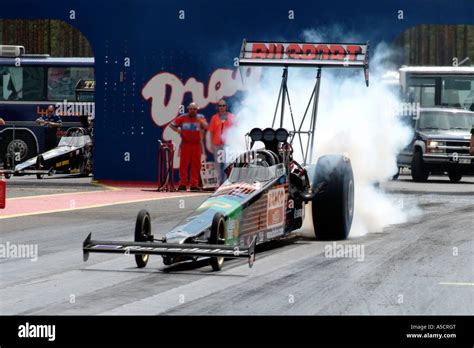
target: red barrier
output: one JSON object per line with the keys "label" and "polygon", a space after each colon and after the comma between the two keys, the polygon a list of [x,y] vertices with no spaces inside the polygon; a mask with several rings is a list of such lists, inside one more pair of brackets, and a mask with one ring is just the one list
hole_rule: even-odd
{"label": "red barrier", "polygon": [[172,141],[159,141],[158,158],[158,191],[171,192],[177,190],[174,184],[173,176],[174,168],[174,146]]}
{"label": "red barrier", "polygon": [[6,206],[6,181],[4,178],[3,174],[4,173],[0,174],[0,209],[4,209]]}

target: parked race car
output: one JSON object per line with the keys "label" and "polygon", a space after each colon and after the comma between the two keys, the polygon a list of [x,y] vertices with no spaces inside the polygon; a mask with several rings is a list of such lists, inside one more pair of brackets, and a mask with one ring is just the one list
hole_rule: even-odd
{"label": "parked race car", "polygon": [[[305,52],[298,55],[294,51],[304,52],[300,46],[316,49],[319,44],[292,43],[292,51],[283,49],[287,43],[243,42],[239,65],[268,65],[284,67],[281,93],[276,106],[282,100],[280,127],[254,128],[246,135],[247,150],[225,169],[229,178],[189,216],[161,238],[154,238],[151,229],[151,217],[147,211],[141,209],[136,220],[134,242],[93,240],[90,233],[83,243],[83,259],[87,262],[90,252],[134,254],[137,267],[146,267],[150,255],[161,255],[165,265],[208,257],[213,270],[221,270],[225,258],[247,258],[250,268],[254,262],[256,245],[284,237],[301,227],[305,216],[305,205],[310,203],[315,237],[322,240],[337,240],[346,239],[350,232],[354,211],[354,181],[350,159],[340,154],[325,155],[319,158],[316,165],[311,164],[321,70],[321,66],[340,67],[363,67],[366,73],[365,77],[368,84],[368,45],[353,45],[337,44],[324,47],[325,53],[331,46],[338,52],[309,56]],[[288,66],[318,67],[316,84],[310,99],[316,105],[312,109],[310,130],[301,131],[305,115],[299,128],[289,131],[282,127],[284,114],[284,101],[288,99],[286,83]],[[308,135],[303,165],[293,159],[293,142],[301,139],[302,134]],[[267,56],[260,53],[274,44],[288,54]],[[264,148],[253,149],[257,142],[264,143]]]}
{"label": "parked race car", "polygon": [[6,179],[13,175],[17,176],[26,175],[36,175],[38,179],[42,179],[44,175],[52,175],[56,173],[65,174],[78,174],[88,176],[92,171],[92,141],[88,131],[84,128],[69,128],[66,133],[61,139],[57,147],[19,164],[15,165],[12,157],[8,153],[4,160],[4,172]]}

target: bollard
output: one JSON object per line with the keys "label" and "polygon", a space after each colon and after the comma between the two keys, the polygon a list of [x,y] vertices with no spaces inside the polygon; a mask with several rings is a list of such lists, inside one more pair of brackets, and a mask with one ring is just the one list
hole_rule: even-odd
{"label": "bollard", "polygon": [[0,209],[4,209],[6,206],[6,181],[3,175],[3,173],[1,173],[0,176]]}

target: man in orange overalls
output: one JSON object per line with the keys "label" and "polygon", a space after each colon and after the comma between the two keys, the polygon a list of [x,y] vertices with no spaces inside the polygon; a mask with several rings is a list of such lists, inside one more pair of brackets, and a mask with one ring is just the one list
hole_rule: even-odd
{"label": "man in orange overalls", "polygon": [[220,99],[217,104],[218,112],[212,116],[209,127],[209,131],[211,134],[211,140],[213,148],[214,160],[218,168],[219,178],[219,183],[223,182],[225,178],[225,171],[224,173],[226,158],[224,148],[225,142],[223,138],[223,133],[234,124],[235,116],[231,113],[227,111],[227,105],[225,99]]}
{"label": "man in orange overalls", "polygon": [[[188,113],[179,116],[170,124],[170,128],[181,135],[180,156],[180,164],[179,168],[180,180],[178,191],[185,191],[189,182],[190,187],[190,191],[195,192],[200,191],[199,184],[199,178],[201,166],[202,142],[203,133],[208,127],[207,123],[203,115],[198,114],[198,107],[196,103],[190,103],[187,108]],[[188,182],[188,170],[189,172],[189,181]]]}

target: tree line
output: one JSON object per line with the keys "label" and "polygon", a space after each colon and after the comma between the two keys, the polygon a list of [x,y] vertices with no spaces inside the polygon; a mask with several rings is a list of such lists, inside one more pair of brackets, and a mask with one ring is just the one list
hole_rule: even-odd
{"label": "tree line", "polygon": [[81,32],[67,23],[59,20],[20,20],[0,19],[0,44],[7,45],[17,45],[24,46],[27,54],[47,54],[58,57],[93,57],[92,49],[87,39],[83,36]]}
{"label": "tree line", "polygon": [[452,66],[454,57],[458,58],[459,62],[468,56],[471,59],[462,66],[467,66],[474,65],[474,25],[420,25],[407,30],[394,41],[395,47],[402,48],[403,54],[400,64],[409,65],[429,65]]}

